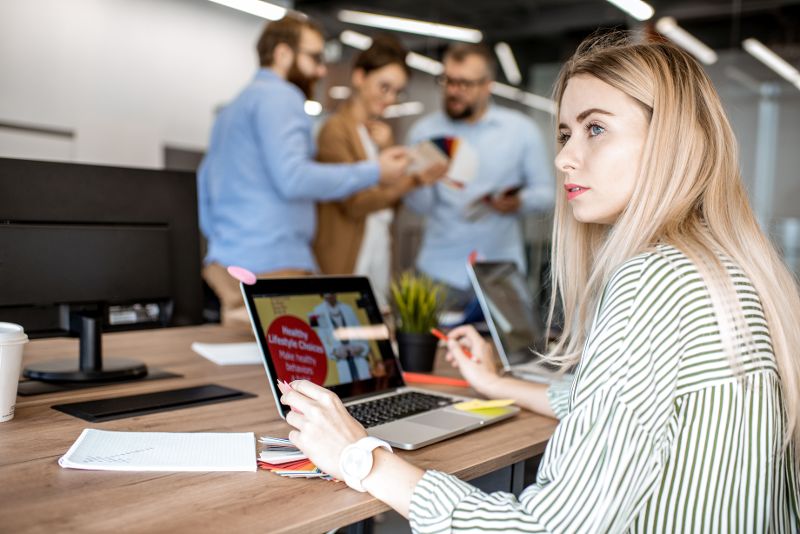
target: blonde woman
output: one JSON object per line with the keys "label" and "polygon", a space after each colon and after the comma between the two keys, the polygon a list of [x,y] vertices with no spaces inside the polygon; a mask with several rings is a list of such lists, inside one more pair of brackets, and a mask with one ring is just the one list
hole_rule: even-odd
{"label": "blonde woman", "polygon": [[[490,347],[469,327],[452,332],[480,361],[466,359],[457,341],[450,341],[448,357],[477,390],[487,396],[514,397],[521,406],[561,419],[540,465],[536,482],[517,498],[507,493],[486,494],[444,473],[420,470],[381,448],[373,453],[374,465],[360,483],[371,493],[408,517],[415,531],[484,530],[538,532],[798,532],[798,463],[800,392],[800,303],[796,283],[755,221],[738,173],[735,139],[714,88],[695,59],[665,43],[636,44],[618,41],[585,43],[563,69],[555,90],[560,148],[556,161],[563,190],[557,202],[553,245],[553,282],[569,321],[552,357],[566,365],[579,364],[572,383],[544,387],[498,375],[490,362]],[[299,411],[290,413],[291,439],[323,469],[341,479],[341,452],[367,434],[328,391],[301,381],[282,400]]]}

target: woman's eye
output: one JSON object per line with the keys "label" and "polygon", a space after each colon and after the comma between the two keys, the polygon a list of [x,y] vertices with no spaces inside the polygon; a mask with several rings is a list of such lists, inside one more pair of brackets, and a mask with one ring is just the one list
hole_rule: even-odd
{"label": "woman's eye", "polygon": [[570,136],[570,134],[563,132],[558,135],[557,140],[559,144],[564,145],[569,140]]}
{"label": "woman's eye", "polygon": [[589,132],[591,136],[597,136],[603,133],[605,130],[604,128],[596,124],[590,124],[588,127]]}

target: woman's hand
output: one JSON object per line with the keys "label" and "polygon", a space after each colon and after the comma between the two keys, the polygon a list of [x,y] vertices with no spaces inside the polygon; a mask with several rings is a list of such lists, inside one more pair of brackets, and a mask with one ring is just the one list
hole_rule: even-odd
{"label": "woman's hand", "polygon": [[366,126],[368,133],[379,149],[387,148],[393,144],[393,136],[391,128],[387,123],[377,120],[370,120],[366,122]]}
{"label": "woman's hand", "polygon": [[449,164],[444,162],[439,162],[431,164],[416,175],[418,184],[422,186],[426,186],[431,185],[443,177],[444,177],[449,167]]}
{"label": "woman's hand", "polygon": [[[448,351],[446,355],[447,361],[460,370],[461,374],[475,390],[487,396],[493,396],[492,386],[501,378],[496,367],[496,361],[492,347],[472,326],[460,326],[448,332]],[[462,347],[468,347],[473,357],[467,357]]]}
{"label": "woman's hand", "polygon": [[343,476],[339,469],[340,456],[344,448],[368,435],[365,430],[347,411],[339,398],[332,392],[309,381],[299,380],[286,385],[279,381],[278,386],[282,393],[281,402],[293,409],[287,415],[286,420],[294,429],[289,434],[288,439],[299,449],[321,470],[342,481]]}

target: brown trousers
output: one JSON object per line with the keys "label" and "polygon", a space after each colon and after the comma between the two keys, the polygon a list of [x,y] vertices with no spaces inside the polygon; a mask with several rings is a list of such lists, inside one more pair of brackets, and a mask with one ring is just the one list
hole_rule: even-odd
{"label": "brown trousers", "polygon": [[[221,306],[221,319],[223,326],[233,326],[250,328],[250,322],[239,286],[239,282],[231,276],[223,266],[217,263],[211,263],[203,268],[202,276],[212,289],[220,300]],[[291,269],[256,274],[258,278],[282,278],[307,276],[313,274],[307,271]]]}

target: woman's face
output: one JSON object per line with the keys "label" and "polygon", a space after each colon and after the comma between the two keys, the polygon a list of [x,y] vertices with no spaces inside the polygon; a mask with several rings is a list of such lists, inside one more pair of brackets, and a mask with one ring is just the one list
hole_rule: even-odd
{"label": "woman's face", "polygon": [[368,114],[372,118],[381,117],[387,107],[396,103],[399,95],[404,89],[407,81],[407,76],[403,67],[397,64],[390,64],[365,74],[362,70],[356,70],[353,75],[353,85],[366,109]]}
{"label": "woman's face", "polygon": [[555,159],[556,167],[565,174],[562,193],[566,196],[575,218],[583,223],[613,224],[628,204],[635,187],[643,149],[649,126],[649,118],[642,105],[621,91],[592,76],[582,74],[570,78],[561,100],[559,120],[559,143],[561,147]]}

